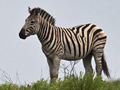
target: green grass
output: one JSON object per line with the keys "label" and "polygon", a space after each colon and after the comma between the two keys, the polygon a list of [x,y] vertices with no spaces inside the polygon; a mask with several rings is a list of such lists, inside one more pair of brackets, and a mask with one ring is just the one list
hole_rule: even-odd
{"label": "green grass", "polygon": [[52,82],[54,83],[48,83],[48,81],[43,79],[42,79],[39,81],[35,82],[30,85],[29,84],[27,85],[19,86],[15,84],[5,83],[7,84],[1,84],[0,86],[0,90],[120,90],[120,80],[110,81],[104,81],[103,82],[102,77],[100,77],[92,78],[95,76],[91,74],[89,74],[85,76],[84,77],[82,73],[80,73],[80,76],[74,75],[64,77],[64,79],[63,80],[59,79],[57,80],[59,81],[55,82],[55,78]]}

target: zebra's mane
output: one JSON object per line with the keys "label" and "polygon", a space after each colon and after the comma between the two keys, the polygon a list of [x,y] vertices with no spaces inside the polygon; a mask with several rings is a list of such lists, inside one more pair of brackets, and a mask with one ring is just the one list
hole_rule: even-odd
{"label": "zebra's mane", "polygon": [[47,12],[44,10],[40,8],[35,8],[31,10],[30,14],[33,15],[35,12],[36,16],[39,12],[41,17],[52,25],[54,26],[55,24],[55,18],[52,17],[54,16],[52,16]]}

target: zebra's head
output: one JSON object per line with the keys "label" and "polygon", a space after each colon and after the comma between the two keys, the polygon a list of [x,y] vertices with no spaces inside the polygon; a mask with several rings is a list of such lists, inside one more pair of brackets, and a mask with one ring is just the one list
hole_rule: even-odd
{"label": "zebra's head", "polygon": [[40,20],[40,8],[36,8],[32,9],[29,7],[28,6],[28,11],[30,14],[26,20],[25,19],[25,23],[21,30],[19,34],[19,37],[23,39],[27,39],[25,38],[31,35],[37,34],[39,30],[40,26],[39,22]]}

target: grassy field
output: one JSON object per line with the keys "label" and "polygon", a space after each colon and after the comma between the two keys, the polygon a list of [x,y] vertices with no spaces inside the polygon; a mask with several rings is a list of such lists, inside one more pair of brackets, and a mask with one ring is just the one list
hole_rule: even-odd
{"label": "grassy field", "polygon": [[120,90],[120,80],[108,81],[104,81],[103,82],[102,77],[100,77],[92,78],[95,76],[91,74],[89,74],[85,76],[84,77],[82,73],[80,73],[80,76],[74,75],[64,77],[64,80],[58,79],[58,80],[56,83],[54,79],[53,82],[54,83],[48,83],[48,81],[43,79],[42,79],[39,81],[33,83],[29,85],[29,84],[27,85],[19,86],[15,84],[5,83],[7,84],[1,84],[0,86],[0,90]]}

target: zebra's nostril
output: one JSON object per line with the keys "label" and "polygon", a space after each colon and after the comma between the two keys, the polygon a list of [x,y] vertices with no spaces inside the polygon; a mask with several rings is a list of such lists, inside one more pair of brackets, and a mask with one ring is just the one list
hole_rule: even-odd
{"label": "zebra's nostril", "polygon": [[21,29],[20,34],[19,32],[19,37],[22,39],[26,39],[25,30],[26,29]]}

